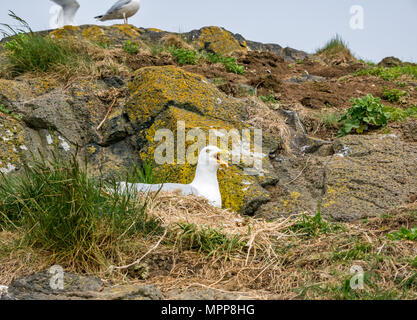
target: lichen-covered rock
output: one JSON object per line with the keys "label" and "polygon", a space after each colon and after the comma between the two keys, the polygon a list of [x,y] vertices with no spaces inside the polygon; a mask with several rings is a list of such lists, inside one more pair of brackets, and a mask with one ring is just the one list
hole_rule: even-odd
{"label": "lichen-covered rock", "polygon": [[68,273],[63,273],[63,289],[50,284],[54,284],[52,277],[55,276],[47,271],[43,272],[15,280],[8,289],[8,295],[3,298],[10,300],[162,300],[163,296],[159,289],[152,285],[131,285],[106,287],[100,279],[88,276],[84,276]]}
{"label": "lichen-covered rock", "polygon": [[383,214],[398,206],[411,203],[417,194],[417,148],[415,144],[402,141],[396,135],[352,135],[336,140],[332,146],[333,151],[331,155],[317,153],[296,157],[277,157],[274,163],[279,182],[273,191],[274,195],[269,203],[264,205],[257,211],[256,216],[271,219],[281,216],[287,216],[305,211],[316,212],[320,204],[324,216],[334,221],[354,221]]}
{"label": "lichen-covered rock", "polygon": [[25,130],[20,120],[11,116],[6,115],[0,111],[0,172],[5,173],[13,172],[20,167],[23,154],[29,150],[29,139]]}
{"label": "lichen-covered rock", "polygon": [[172,66],[167,66],[163,67],[151,67],[143,68],[135,72],[133,80],[129,84],[129,88],[131,93],[127,111],[132,122],[140,124],[150,121],[158,114],[166,108],[170,106],[174,106],[191,112],[195,114],[237,123],[246,117],[246,112],[245,107],[239,104],[237,100],[229,97],[219,91],[215,86],[211,84],[202,76],[184,71],[180,68]]}
{"label": "lichen-covered rock", "polygon": [[197,31],[191,33],[192,38],[200,49],[204,49],[213,53],[228,54],[235,51],[247,51],[245,40],[239,42],[233,34],[223,28],[211,26],[209,27],[205,27]]}
{"label": "lichen-covered rock", "polygon": [[322,202],[323,212],[335,220],[342,221],[352,221],[384,213],[388,210],[408,202],[411,196],[417,193],[417,161],[416,157],[417,151],[417,146],[403,143],[396,135],[383,135],[361,136],[354,135],[346,137],[335,143],[336,153],[328,163],[325,169],[325,191]]}
{"label": "lichen-covered rock", "polygon": [[[171,66],[165,67],[149,67],[138,70],[133,79],[128,85],[131,93],[127,108],[127,113],[133,126],[138,133],[137,138],[137,145],[141,145],[141,155],[143,160],[154,160],[155,151],[163,142],[155,142],[155,134],[160,130],[169,130],[173,133],[173,137],[178,137],[178,130],[183,130],[186,136],[191,130],[198,128],[205,134],[203,143],[209,144],[210,132],[220,135],[231,133],[233,129],[239,131],[248,127],[243,122],[247,117],[246,107],[241,101],[226,96],[201,76],[186,72],[179,68]],[[269,200],[268,192],[260,186],[258,177],[245,174],[242,167],[234,165],[219,174],[220,189],[224,206],[248,214],[253,214],[261,204]],[[174,162],[159,165],[155,167],[155,172],[161,177],[164,182],[190,183],[194,177],[195,165],[188,162],[178,164],[178,158],[175,151]],[[186,149],[193,144],[196,140],[184,141]],[[179,143],[177,139],[171,147],[176,151]],[[179,129],[180,121],[184,127]],[[170,181],[165,181],[167,176]]]}

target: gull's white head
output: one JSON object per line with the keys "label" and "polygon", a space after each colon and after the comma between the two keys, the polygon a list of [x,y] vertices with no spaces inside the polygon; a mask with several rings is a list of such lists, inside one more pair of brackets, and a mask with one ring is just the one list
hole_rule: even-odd
{"label": "gull's white head", "polygon": [[217,148],[219,147],[213,146],[208,146],[201,150],[201,151],[198,158],[198,164],[199,166],[203,166],[207,168],[211,171],[217,171],[219,167],[229,167],[225,158],[227,158],[229,154],[228,151]]}

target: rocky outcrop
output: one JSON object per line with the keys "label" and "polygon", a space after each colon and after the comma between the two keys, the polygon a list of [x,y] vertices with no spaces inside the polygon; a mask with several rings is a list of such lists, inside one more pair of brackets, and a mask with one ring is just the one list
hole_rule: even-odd
{"label": "rocky outcrop", "polygon": [[321,205],[322,213],[334,221],[353,221],[386,213],[394,208],[407,203],[412,203],[417,191],[417,145],[403,142],[395,135],[372,135],[366,136],[352,135],[344,138],[335,140],[332,145],[325,144],[310,154],[306,153],[300,157],[277,157],[274,162],[280,181],[276,188],[280,190],[279,196],[261,207],[257,214],[262,217],[269,219],[305,211],[313,212]]}
{"label": "rocky outcrop", "polygon": [[[0,173],[14,173],[31,152],[40,152],[48,157],[55,150],[67,155],[78,150],[80,158],[88,157],[92,174],[103,173],[107,178],[143,161],[153,160],[154,151],[163,143],[155,140],[155,134],[162,129],[169,129],[175,138],[192,133],[197,127],[206,133],[203,139],[206,144],[211,130],[219,140],[230,132],[256,128],[258,123],[263,123],[263,152],[255,156],[262,158],[262,172],[254,172],[240,161],[218,175],[224,206],[245,214],[271,219],[305,211],[315,211],[320,203],[324,214],[336,221],[351,221],[383,213],[395,206],[406,204],[416,196],[416,120],[409,120],[398,124],[402,132],[401,136],[377,134],[353,135],[341,139],[329,140],[310,137],[304,126],[300,110],[291,103],[280,103],[291,98],[290,88],[307,88],[324,93],[315,105],[320,108],[330,104],[341,83],[330,85],[328,69],[321,76],[308,73],[322,67],[323,61],[316,67],[315,58],[303,52],[274,45],[252,42],[218,27],[206,27],[181,35],[187,44],[195,49],[239,56],[239,62],[247,68],[248,81],[244,83],[244,75],[234,74],[226,79],[218,79],[214,71],[210,80],[198,73],[207,68],[227,74],[223,65],[196,66],[192,73],[173,65],[172,57],[158,60],[149,53],[139,54],[129,75],[103,75],[86,80],[75,79],[64,86],[52,77],[35,78],[23,77],[12,80],[0,79]],[[104,46],[108,44],[123,45],[131,39],[140,49],[149,50],[151,45],[160,45],[162,40],[168,33],[160,30],[137,28],[131,25],[99,26],[86,25],[47,31],[45,35],[61,39],[69,37],[89,40]],[[195,165],[188,163],[176,164],[154,164],[156,174],[170,182],[188,183],[192,181]],[[246,98],[232,97],[218,89],[236,80],[233,84],[247,97],[262,89],[263,99],[276,101],[257,114],[249,112],[249,108],[260,109]],[[280,119],[285,119],[288,150],[283,150],[281,133],[268,129],[281,125]],[[306,93],[299,98],[303,113],[311,112],[312,104]],[[188,147],[197,140],[183,141]],[[177,151],[177,140],[171,147]],[[175,152],[174,160],[178,161],[179,153]],[[397,63],[388,59],[385,64]],[[223,83],[216,87],[216,80]]]}

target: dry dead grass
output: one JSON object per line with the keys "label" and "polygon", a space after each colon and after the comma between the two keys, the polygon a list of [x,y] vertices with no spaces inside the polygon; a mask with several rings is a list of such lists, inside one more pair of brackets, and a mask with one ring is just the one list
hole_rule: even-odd
{"label": "dry dead grass", "polygon": [[[161,235],[147,238],[140,236],[125,243],[119,243],[119,255],[113,259],[121,266],[141,259],[139,269],[147,271],[137,273],[135,268],[109,271],[108,266],[90,272],[104,279],[119,283],[144,282],[156,284],[165,292],[190,288],[210,288],[224,292],[239,292],[249,299],[333,299],[346,298],[361,299],[396,298],[417,299],[416,289],[417,265],[413,260],[417,255],[417,247],[413,241],[395,241],[387,239],[386,234],[404,226],[409,228],[417,225],[416,205],[396,210],[390,218],[375,218],[363,223],[344,224],[339,228],[312,238],[302,231],[296,232],[301,220],[299,215],[270,222],[241,216],[233,212],[209,206],[206,201],[196,197],[181,197],[171,194],[161,194],[150,204],[149,213],[160,219],[165,227],[169,228],[179,223],[194,224],[200,228],[209,226],[229,236],[238,236],[245,244],[244,250],[237,252],[226,259],[221,256],[208,257],[204,254],[182,248],[171,242],[161,239]],[[11,250],[13,244],[19,237],[16,233],[4,232],[0,234],[1,261],[0,283],[8,284],[17,277],[40,271],[52,263],[47,254],[30,249]],[[344,286],[345,281],[351,278],[350,269],[353,265],[360,265],[369,277],[364,290],[357,292],[345,291]]]}
{"label": "dry dead grass", "polygon": [[192,46],[184,41],[181,37],[174,34],[168,34],[164,36],[160,41],[165,47],[170,47],[172,46],[178,49],[181,49],[194,50],[193,46]]}

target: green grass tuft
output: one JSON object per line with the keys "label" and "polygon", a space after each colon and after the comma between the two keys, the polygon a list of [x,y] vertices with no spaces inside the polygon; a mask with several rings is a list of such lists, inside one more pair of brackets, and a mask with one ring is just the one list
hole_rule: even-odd
{"label": "green grass tuft", "polygon": [[310,237],[315,237],[326,233],[335,231],[341,228],[340,226],[332,224],[324,220],[321,213],[321,205],[319,205],[317,213],[313,216],[309,216],[303,213],[300,221],[289,228],[294,232],[299,233],[305,236]]}
{"label": "green grass tuft", "polygon": [[9,16],[16,20],[20,24],[20,28],[16,29],[6,24],[1,24],[5,29],[1,30],[4,37],[9,37],[8,41],[4,45],[6,51],[7,67],[9,73],[15,76],[27,72],[46,72],[59,70],[63,65],[75,68],[79,65],[81,59],[86,61],[89,60],[88,55],[83,54],[67,41],[59,40],[48,37],[43,37],[34,33],[26,22],[10,11]]}
{"label": "green grass tuft", "polygon": [[349,51],[350,52],[347,42],[344,41],[340,35],[336,34],[333,38],[328,41],[322,48],[316,50],[316,53],[319,54],[325,53],[329,54],[333,54],[341,52]]}
{"label": "green grass tuft", "polygon": [[[12,228],[22,232],[28,246],[39,248],[50,251],[57,261],[70,261],[76,265],[98,265],[105,261],[110,260],[115,256],[119,243],[128,240],[130,236],[138,233],[147,234],[160,231],[160,226],[158,221],[147,216],[147,200],[140,201],[130,194],[112,194],[105,191],[109,187],[104,185],[102,181],[91,178],[87,175],[87,164],[81,167],[75,155],[67,160],[55,155],[51,160],[47,160],[42,157],[38,159],[33,159],[22,167],[21,175],[2,175],[0,181],[0,229]],[[108,186],[114,190],[118,189],[116,182]]]}

